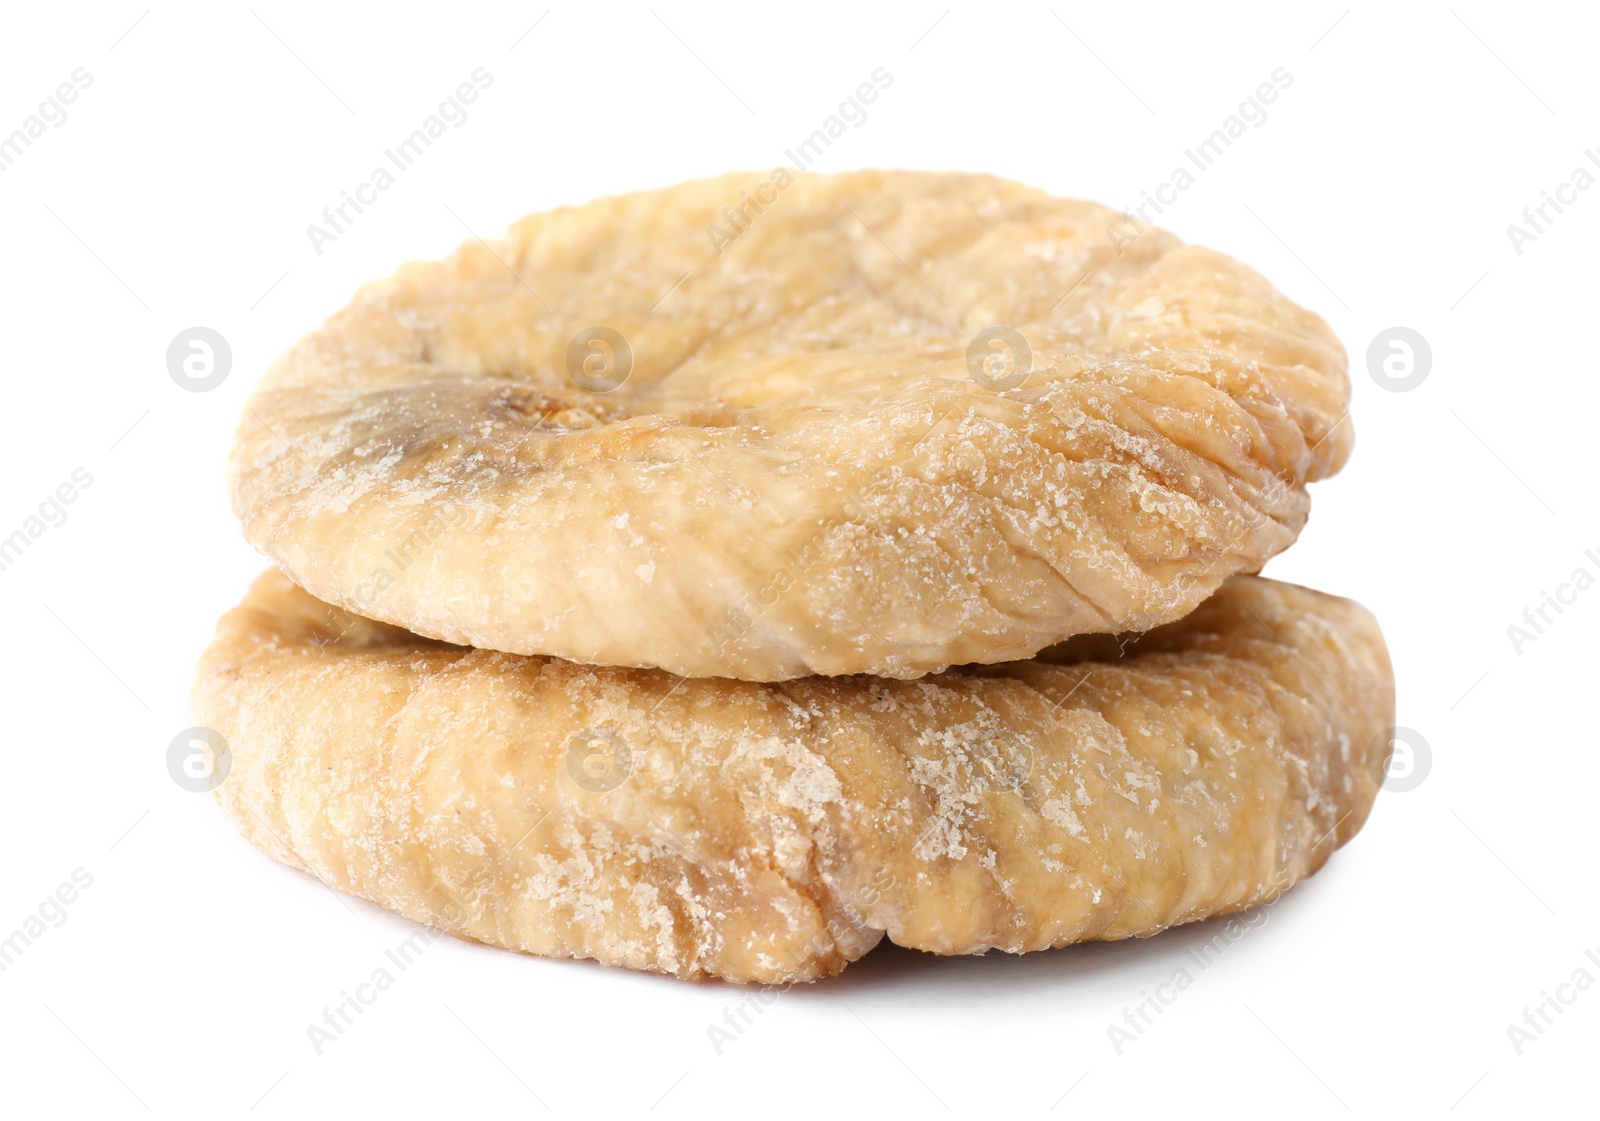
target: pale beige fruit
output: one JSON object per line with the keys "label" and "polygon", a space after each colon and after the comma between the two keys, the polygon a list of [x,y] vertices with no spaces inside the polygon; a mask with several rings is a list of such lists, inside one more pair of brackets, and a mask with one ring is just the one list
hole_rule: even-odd
{"label": "pale beige fruit", "polygon": [[[251,541],[318,597],[432,637],[506,651],[758,681],[859,671],[907,679],[954,664],[1022,659],[1071,634],[1141,630],[1183,616],[1232,573],[1252,572],[1293,541],[1308,514],[1304,483],[1337,470],[1350,449],[1344,351],[1327,326],[1242,265],[1111,212],[984,175],[867,172],[800,178],[781,190],[730,247],[707,230],[772,176],[736,175],[531,216],[494,244],[472,240],[445,261],[409,265],[372,286],[274,365],[243,415],[233,462],[234,503]],[[567,371],[568,344],[596,324],[621,332],[635,356],[627,382],[607,394],[581,390]],[[998,324],[1017,330],[1031,346],[1033,373],[1018,387],[999,391],[968,375],[967,351],[977,332]]]}
{"label": "pale beige fruit", "polygon": [[1191,615],[1139,638],[1082,637],[1032,661],[946,672],[914,683],[857,676],[761,685],[451,647],[329,608],[272,571],[225,618],[198,671],[196,716],[231,744],[231,769],[217,795],[246,838],[277,859],[423,923],[492,945],[679,975],[774,983],[833,975],[881,939],[941,954],[1030,951],[1090,939],[1118,939],[1267,902],[1318,867],[1364,823],[1381,781],[1394,705],[1390,665],[1376,622],[1356,603],[1257,578],[1236,577]]}

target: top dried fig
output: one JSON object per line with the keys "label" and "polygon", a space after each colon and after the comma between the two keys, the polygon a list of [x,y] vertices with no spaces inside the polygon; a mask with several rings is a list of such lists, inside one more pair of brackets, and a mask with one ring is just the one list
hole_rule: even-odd
{"label": "top dried fig", "polygon": [[1075,633],[1139,631],[1182,617],[1234,573],[1252,572],[1294,540],[1308,513],[1304,484],[1339,469],[1351,445],[1345,353],[1327,325],[1236,261],[1150,229],[1133,238],[1120,214],[983,175],[868,172],[830,175],[728,175],[530,216],[493,244],[474,240],[443,261],[412,264],[367,289],[273,366],[243,416],[233,460],[233,499],[248,538],[316,597],[448,642],[591,662],[758,680],[863,672],[908,679],[955,664],[1022,659]]}

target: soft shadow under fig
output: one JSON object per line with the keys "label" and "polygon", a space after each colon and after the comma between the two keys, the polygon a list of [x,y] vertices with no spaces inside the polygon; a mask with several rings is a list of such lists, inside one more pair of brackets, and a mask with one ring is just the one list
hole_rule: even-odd
{"label": "soft shadow under fig", "polygon": [[[969,1002],[1011,998],[1022,990],[1066,984],[1093,983],[1125,970],[1146,974],[1196,965],[1189,952],[1217,954],[1215,946],[1232,946],[1257,939],[1276,937],[1291,915],[1310,904],[1327,872],[1267,906],[1272,915],[1263,918],[1261,908],[1206,919],[1171,928],[1152,937],[1082,943],[1024,954],[1012,954],[996,951],[981,955],[943,956],[897,946],[886,939],[837,977],[791,987],[788,992],[803,999],[825,999],[894,990],[914,1000],[919,992],[935,993],[941,1001],[954,995]],[[1242,937],[1231,941],[1225,934],[1231,921],[1248,927]]]}

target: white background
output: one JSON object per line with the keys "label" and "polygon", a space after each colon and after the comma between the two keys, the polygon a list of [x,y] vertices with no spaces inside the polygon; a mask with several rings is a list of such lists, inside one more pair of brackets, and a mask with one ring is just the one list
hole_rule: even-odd
{"label": "white background", "polygon": [[[0,1113],[281,1117],[469,1112],[701,1115],[1079,1115],[1217,1110],[1500,1117],[1592,1100],[1600,986],[1584,992],[1519,1056],[1506,1029],[1600,950],[1594,864],[1597,588],[1517,652],[1506,629],[1581,565],[1600,576],[1594,461],[1597,187],[1517,254],[1505,229],[1600,147],[1591,21],[1574,6],[1261,5],[1204,13],[1189,5],[728,5],[628,9],[300,4],[8,5],[0,35],[0,133],[16,127],[78,66],[94,76],[75,104],[0,177],[0,296],[5,338],[0,537],[13,531],[79,466],[94,482],[0,579],[5,692],[0,937],[81,867],[94,882],[0,977]],[[895,81],[817,166],[987,170],[1070,195],[1132,207],[1279,66],[1294,83],[1160,220],[1182,237],[1240,256],[1334,325],[1351,353],[1357,452],[1344,474],[1316,486],[1309,529],[1268,574],[1360,599],[1382,620],[1397,666],[1400,721],[1431,745],[1432,767],[1415,790],[1383,793],[1366,830],[1210,969],[1119,1056],[1105,1030],[1216,929],[1016,957],[940,959],[887,948],[830,982],[784,995],[719,1056],[705,1030],[745,993],[440,941],[320,1057],[305,1029],[375,968],[410,925],[274,864],[243,843],[208,797],[179,790],[163,763],[169,739],[189,725],[189,676],[218,616],[263,566],[229,513],[222,474],[235,420],[267,363],[368,281],[545,207],[742,168],[767,172],[878,66]],[[447,135],[319,256],[304,231],[477,66],[495,80]],[[228,338],[234,367],[216,391],[186,392],[166,372],[168,341],[198,323]],[[1368,342],[1394,324],[1422,332],[1434,359],[1421,387],[1396,394],[1368,376]]]}

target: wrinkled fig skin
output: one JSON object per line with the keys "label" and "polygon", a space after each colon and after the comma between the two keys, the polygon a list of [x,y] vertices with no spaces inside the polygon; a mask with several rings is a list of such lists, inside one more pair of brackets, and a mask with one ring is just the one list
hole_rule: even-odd
{"label": "wrinkled fig skin", "polygon": [[[242,418],[232,465],[234,503],[250,540],[315,596],[432,637],[496,650],[760,681],[857,673],[909,679],[953,665],[1021,660],[1073,634],[1140,631],[1182,617],[1234,573],[1250,573],[1294,541],[1308,513],[1305,483],[1338,470],[1351,447],[1345,353],[1327,325],[1238,262],[1152,229],[1133,240],[1122,215],[983,175],[862,172],[797,178],[719,255],[706,229],[765,176],[728,176],[529,216],[493,245],[472,241],[443,261],[412,264],[370,287],[272,367]],[[583,390],[568,373],[568,344],[597,324],[622,333],[634,357],[628,380],[606,394]],[[968,344],[994,324],[1017,330],[1030,344],[1032,373],[1018,387],[997,389],[969,375]]]}
{"label": "wrinkled fig skin", "polygon": [[1134,640],[1082,637],[1030,661],[959,669],[914,682],[850,677],[758,685],[453,647],[329,608],[271,571],[222,622],[198,672],[196,715],[231,744],[232,770],[216,794],[243,834],[272,857],[416,920],[495,946],[696,978],[775,983],[834,975],[881,939],[941,954],[1029,951],[1083,940],[1124,938],[1269,901],[1317,868],[1364,824],[1381,780],[1394,704],[1391,668],[1376,622],[1354,602],[1255,577],[1234,577],[1191,615]]}

